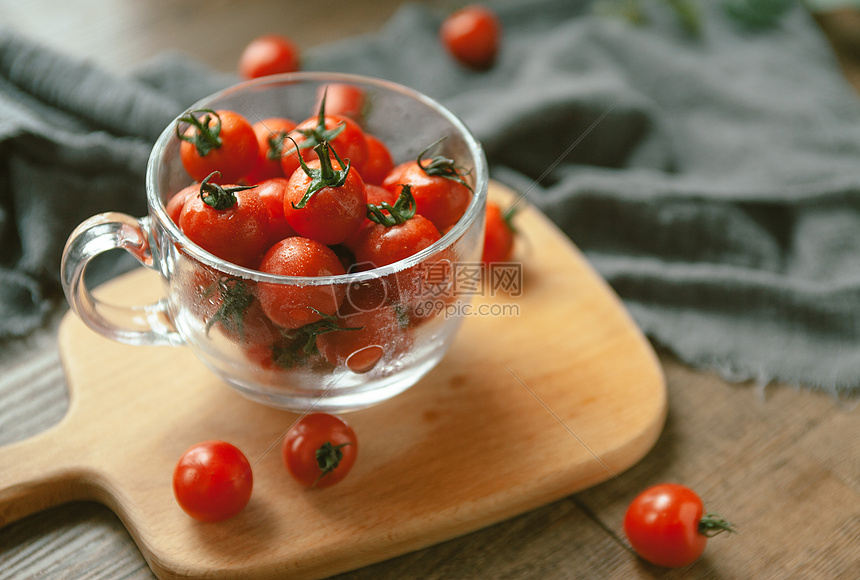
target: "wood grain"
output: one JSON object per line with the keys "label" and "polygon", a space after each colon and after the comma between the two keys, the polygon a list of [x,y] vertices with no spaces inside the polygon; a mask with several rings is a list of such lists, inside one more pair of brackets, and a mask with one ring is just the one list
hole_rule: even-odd
{"label": "wood grain", "polygon": [[[360,438],[360,460],[347,480],[334,488],[309,492],[290,482],[277,452],[268,453],[297,416],[244,400],[205,369],[187,348],[135,347],[107,341],[69,314],[60,328],[60,346],[72,396],[68,414],[54,429],[0,450],[0,464],[11,466],[0,473],[0,525],[64,501],[91,499],[109,506],[128,528],[154,572],[161,578],[188,577],[317,577],[362,566],[470,532],[559,499],[622,472],[644,456],[656,440],[663,425],[666,406],[665,383],[655,355],[614,294],[564,236],[545,217],[522,201],[516,220],[523,238],[524,285],[521,296],[478,296],[478,305],[515,305],[515,314],[468,316],[449,354],[432,373],[404,394],[374,408],[352,413],[349,418]],[[174,503],[170,482],[173,465],[186,447],[209,438],[233,442],[255,461],[252,503],[237,518],[215,525],[200,524],[185,516]],[[140,270],[106,284],[99,292],[107,303],[148,303],[162,284],[152,272]],[[512,196],[494,183],[494,195]]]}

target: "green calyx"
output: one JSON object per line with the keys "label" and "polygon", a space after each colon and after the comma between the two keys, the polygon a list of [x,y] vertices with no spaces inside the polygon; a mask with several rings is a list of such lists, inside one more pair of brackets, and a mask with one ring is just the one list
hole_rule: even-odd
{"label": "green calyx", "polygon": [[[175,129],[176,135],[180,140],[193,144],[201,157],[205,157],[210,151],[221,147],[222,143],[220,136],[221,126],[221,119],[217,112],[211,109],[202,109],[189,112],[178,118]],[[187,123],[196,128],[192,135],[187,135],[180,131],[180,123]]]}
{"label": "green calyx", "polygon": [[429,151],[440,143],[445,138],[443,137],[432,144],[420,153],[417,159],[417,163],[427,176],[436,176],[451,180],[463,185],[473,192],[472,187],[462,178],[466,174],[457,166],[454,160],[438,154],[425,162],[424,157]]}
{"label": "green calyx", "polygon": [[327,440],[321,447],[316,450],[315,457],[319,468],[321,472],[315,481],[314,486],[325,476],[334,471],[339,465],[343,457],[343,453],[341,449],[350,443],[345,443],[338,445],[334,445]]}
{"label": "green calyx", "polygon": [[734,533],[736,532],[735,526],[717,514],[707,513],[700,521],[698,525],[698,532],[704,536],[711,537],[723,532]]}
{"label": "green calyx", "polygon": [[267,138],[268,148],[266,153],[266,157],[268,160],[275,161],[280,159],[284,153],[284,142],[288,135],[288,132],[282,130],[272,134]]}
{"label": "green calyx", "polygon": [[284,336],[294,343],[291,348],[279,348],[275,353],[275,362],[284,368],[291,368],[300,362],[304,362],[308,357],[318,354],[316,340],[319,335],[334,331],[347,330],[360,330],[365,327],[343,327],[338,324],[338,320],[336,316],[326,314],[310,306],[308,308],[322,318],[318,321],[305,325],[292,331],[284,331]]}
{"label": "green calyx", "polygon": [[324,142],[330,142],[336,138],[346,127],[346,123],[343,122],[328,130],[325,125],[325,116],[326,90],[323,94],[319,108],[317,125],[309,129],[303,129],[299,131],[305,138],[301,145],[297,145],[297,149],[306,149],[315,148],[320,144]]}
{"label": "green calyx", "polygon": [[239,186],[223,187],[217,184],[210,183],[210,179],[216,175],[220,176],[220,172],[216,171],[209,174],[202,182],[200,188],[200,196],[203,202],[210,207],[216,210],[225,210],[234,206],[237,201],[235,193],[241,191],[255,188],[257,186]]}
{"label": "green calyx", "polygon": [[[416,204],[413,196],[411,192],[411,186],[407,184],[400,184],[401,191],[397,199],[393,205],[383,201],[380,205],[366,204],[367,212],[367,218],[376,223],[388,227],[401,224],[414,217],[416,210]],[[383,214],[383,210],[387,212]]]}
{"label": "green calyx", "polygon": [[513,223],[513,220],[516,215],[518,210],[514,204],[502,213],[502,220],[506,226],[512,233],[517,234],[517,230]]}
{"label": "green calyx", "polygon": [[[319,158],[320,165],[319,169],[311,169],[299,154],[299,160],[302,170],[312,179],[300,202],[291,204],[294,209],[302,209],[316,193],[325,188],[335,188],[343,186],[350,170],[350,161],[344,163],[326,140],[313,147]],[[330,153],[333,155],[343,169],[334,169]]]}
{"label": "green calyx", "polygon": [[225,329],[231,332],[238,332],[241,338],[244,339],[244,320],[246,311],[254,301],[254,297],[247,284],[243,279],[232,277],[222,277],[205,291],[204,296],[208,297],[217,290],[220,301],[220,305],[214,314],[210,317],[205,326],[205,333],[208,337],[209,332],[214,325],[220,322]]}

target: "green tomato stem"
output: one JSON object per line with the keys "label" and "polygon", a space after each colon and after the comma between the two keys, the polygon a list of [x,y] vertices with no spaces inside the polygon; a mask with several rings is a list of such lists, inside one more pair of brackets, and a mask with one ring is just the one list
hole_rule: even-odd
{"label": "green tomato stem", "polygon": [[707,537],[712,537],[723,532],[736,533],[735,526],[717,514],[707,513],[700,521],[698,527],[698,532]]}

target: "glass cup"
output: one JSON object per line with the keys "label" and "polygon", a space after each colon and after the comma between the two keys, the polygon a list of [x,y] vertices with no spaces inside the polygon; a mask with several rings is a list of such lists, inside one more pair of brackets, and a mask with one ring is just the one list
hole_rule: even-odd
{"label": "glass cup", "polygon": [[[165,129],[152,150],[146,176],[148,215],[140,219],[116,212],[97,215],[82,223],[69,237],[62,261],[62,278],[67,300],[78,317],[93,330],[113,340],[134,345],[183,345],[191,349],[205,366],[247,398],[275,407],[298,412],[310,409],[333,412],[351,411],[379,403],[412,386],[442,359],[461,324],[469,295],[457,291],[459,276],[472,274],[480,263],[488,179],[485,156],[478,141],[455,115],[423,94],[391,82],[352,75],[325,73],[294,73],[246,82],[207,97],[189,109],[234,110],[253,122],[272,117],[286,117],[298,122],[313,116],[322,88],[336,83],[357,86],[366,95],[361,124],[365,131],[381,139],[390,148],[395,164],[414,159],[430,145],[439,142],[432,151],[454,160],[474,193],[465,214],[438,242],[406,259],[378,268],[325,277],[290,277],[264,273],[224,261],[195,245],[168,216],[166,205],[172,196],[193,182],[181,164],[175,123]],[[160,273],[165,296],[153,304],[126,308],[101,302],[91,294],[83,279],[88,262],[98,255],[117,248],[127,251],[146,267]],[[260,293],[295,295],[326,295],[340,304],[337,315],[297,328],[283,328],[271,322],[261,307]]]}

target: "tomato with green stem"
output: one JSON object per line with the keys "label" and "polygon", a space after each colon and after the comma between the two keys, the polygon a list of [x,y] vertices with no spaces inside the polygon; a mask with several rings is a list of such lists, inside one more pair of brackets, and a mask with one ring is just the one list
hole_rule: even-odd
{"label": "tomato with green stem", "polygon": [[408,335],[403,332],[406,326],[405,318],[399,315],[398,307],[393,305],[382,305],[372,309],[363,310],[355,308],[351,302],[345,301],[337,317],[336,324],[339,328],[316,336],[316,347],[320,354],[333,365],[346,368],[355,373],[360,374],[370,372],[386,355],[390,356],[411,342]]}
{"label": "tomato with green stem", "polygon": [[293,120],[280,117],[266,118],[252,125],[257,138],[259,154],[258,159],[254,167],[247,177],[247,181],[252,184],[258,183],[270,178],[285,177],[281,165],[281,158],[285,149],[284,145],[288,135],[297,125]]}
{"label": "tomato with green stem", "polygon": [[452,56],[459,62],[467,67],[478,70],[489,69],[494,63],[501,43],[502,26],[495,12],[483,5],[474,4],[465,7],[451,14],[444,20],[439,32],[441,42]]}
{"label": "tomato with green stem", "polygon": [[704,551],[709,537],[719,533],[735,531],[733,525],[715,514],[705,514],[702,500],[692,489],[674,482],[652,486],[641,493],[630,503],[624,519],[624,529],[634,551],[642,558],[656,565],[673,568],[686,566],[697,560]]}
{"label": "tomato with green stem", "polygon": [[[218,172],[218,176],[212,181],[218,183],[238,183],[247,177],[256,164],[259,151],[256,135],[251,125],[245,117],[233,111],[223,110],[202,109],[188,112],[179,118],[175,128],[176,136],[181,140],[180,149],[180,157],[183,167],[194,180],[202,181],[214,172]],[[188,125],[184,130],[180,130],[184,124]]]}
{"label": "tomato with green stem", "polygon": [[362,179],[349,162],[345,164],[333,147],[324,141],[315,147],[319,159],[310,162],[300,161],[301,169],[293,174],[284,193],[283,212],[289,225],[299,234],[327,245],[340,244],[355,232],[365,220],[366,190]]}
{"label": "tomato with green stem", "polygon": [[373,223],[364,228],[355,242],[354,249],[356,263],[381,267],[407,258],[428,247],[440,239],[441,235],[435,225],[417,212],[416,204],[409,185],[404,184],[394,205],[384,202],[379,206],[367,205],[367,218]]}
{"label": "tomato with green stem", "polygon": [[348,474],[356,461],[358,450],[358,441],[354,430],[344,419],[327,413],[312,413],[302,416],[290,429],[282,442],[282,455],[283,461],[291,477],[299,483],[308,488],[326,488],[341,482]]}
{"label": "tomato with green stem", "polygon": [[217,172],[204,178],[200,186],[200,194],[189,198],[184,205],[179,218],[179,227],[190,240],[205,250],[226,261],[249,268],[255,268],[260,258],[269,246],[270,235],[269,224],[269,213],[252,186],[222,186],[210,182],[210,178],[216,176]]}
{"label": "tomato with green stem", "polygon": [[214,331],[237,345],[262,345],[271,343],[280,335],[279,330],[264,313],[255,292],[255,283],[251,280],[225,275],[213,269],[202,268],[196,270],[187,285],[191,296],[187,301],[190,311],[204,323],[205,335],[211,337]]}
{"label": "tomato with green stem", "polygon": [[292,40],[282,35],[272,34],[266,34],[253,39],[245,48],[240,56],[237,69],[240,75],[246,79],[253,79],[276,74],[294,72],[300,69],[300,49]]}
{"label": "tomato with green stem", "polygon": [[405,162],[395,167],[383,181],[383,186],[392,191],[398,191],[401,185],[409,185],[416,205],[416,211],[434,224],[440,232],[445,232],[456,223],[465,212],[471,202],[472,190],[464,178],[465,174],[456,164],[454,160],[437,154],[428,160],[424,157],[435,144],[421,152],[416,160]]}
{"label": "tomato with green stem", "polygon": [[180,458],[173,472],[173,488],[175,499],[182,510],[194,519],[206,522],[218,522],[235,516],[243,510],[251,497],[253,486],[253,477],[250,463],[242,452],[231,444],[221,441],[206,441],[190,447]]}
{"label": "tomato with green stem", "polygon": [[[264,312],[276,325],[289,329],[295,329],[321,320],[326,315],[330,316],[336,313],[345,296],[346,290],[344,286],[327,284],[315,285],[280,284],[260,281],[257,286],[257,294]],[[316,277],[342,275],[345,271],[337,255],[324,244],[301,236],[296,236],[282,240],[270,248],[263,258],[259,267],[260,271],[278,275],[304,277]]]}
{"label": "tomato with green stem", "polygon": [[350,83],[333,83],[320,87],[316,107],[317,111],[322,105],[322,99],[326,99],[325,109],[327,114],[348,117],[359,123],[363,122],[366,104],[365,91],[360,87]]}
{"label": "tomato with green stem", "polygon": [[321,142],[328,142],[331,148],[336,149],[341,157],[360,172],[368,154],[368,148],[364,132],[358,124],[348,117],[326,114],[326,97],[320,103],[318,114],[300,123],[289,135],[294,142],[292,147],[286,148],[281,158],[282,170],[287,178],[300,169],[300,157],[307,161],[316,158],[315,149]]}
{"label": "tomato with green stem", "polygon": [[[366,199],[366,203],[374,206],[381,207],[384,202],[392,205],[397,202],[398,194],[381,186],[365,183]],[[343,241],[343,245],[351,251],[354,251],[355,244],[363,229],[367,227],[372,227],[373,223],[365,216],[365,217],[360,227]]]}

